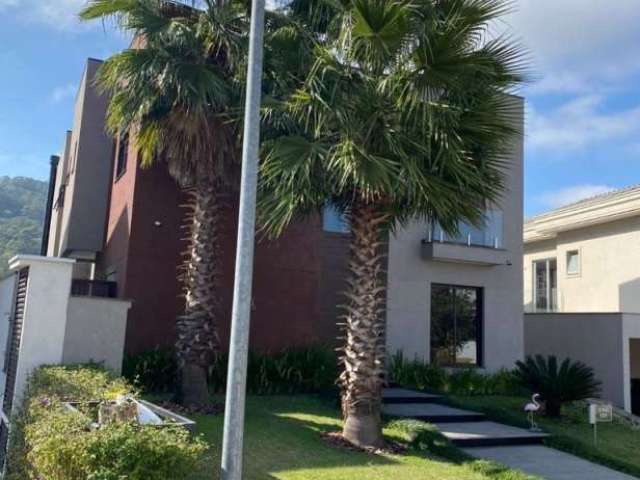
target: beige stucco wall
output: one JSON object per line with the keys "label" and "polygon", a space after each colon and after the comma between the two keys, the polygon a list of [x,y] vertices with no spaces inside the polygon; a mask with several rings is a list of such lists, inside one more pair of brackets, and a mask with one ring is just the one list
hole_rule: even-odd
{"label": "beige stucco wall", "polygon": [[[426,238],[427,223],[423,221],[414,221],[405,228],[399,230],[390,238],[388,264],[387,324],[387,348],[390,355],[402,350],[406,358],[428,361],[430,357],[430,300],[431,285],[437,283],[484,288],[484,366],[490,370],[513,366],[514,361],[523,357],[522,265],[523,189],[523,143],[519,140],[514,144],[507,179],[507,190],[498,206],[504,213],[503,243],[507,260],[503,265],[486,266],[428,260],[423,259],[421,253],[421,241]],[[518,99],[521,108],[523,102]],[[521,109],[520,118],[524,115]]]}
{"label": "beige stucco wall", "polygon": [[127,317],[127,313],[132,303],[126,301],[110,299],[83,297],[71,297],[69,301],[68,312],[64,343],[63,363],[67,364],[82,363],[89,361],[102,362],[109,368],[117,372],[121,370],[124,347]]}
{"label": "beige stucco wall", "polygon": [[[533,299],[533,262],[540,259],[556,258],[558,262],[558,302],[559,312],[621,312],[640,313],[640,225],[640,216],[637,216],[604,224],[558,233],[557,238],[524,244],[524,303],[526,311],[531,311]],[[580,251],[580,271],[578,275],[567,275],[566,252],[574,250]]]}

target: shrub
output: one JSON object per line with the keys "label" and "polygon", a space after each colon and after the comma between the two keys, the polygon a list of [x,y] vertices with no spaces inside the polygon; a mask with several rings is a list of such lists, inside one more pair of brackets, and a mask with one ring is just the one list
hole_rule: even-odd
{"label": "shrub", "polygon": [[138,480],[185,479],[192,475],[199,465],[206,446],[199,438],[191,438],[187,431],[177,426],[162,428],[123,423],[114,423],[91,429],[91,417],[83,413],[84,408],[80,402],[80,411],[70,412],[63,406],[64,399],[85,402],[89,400],[100,401],[131,390],[127,383],[94,366],[74,367],[44,367],[35,371],[30,379],[23,408],[14,421],[8,465],[8,480],[38,479],[93,480]]}
{"label": "shrub", "polygon": [[175,355],[173,351],[169,349],[155,349],[139,354],[125,357],[123,364],[123,376],[134,385],[147,393],[162,393],[175,392],[177,385],[177,363]]}
{"label": "shrub", "polygon": [[595,379],[593,369],[580,362],[575,362],[567,358],[559,365],[558,359],[554,356],[545,357],[539,355],[517,362],[515,374],[520,383],[534,393],[540,394],[545,404],[546,415],[553,417],[560,417],[562,405],[573,401],[582,400],[596,395],[600,389],[600,382]]}
{"label": "shrub", "polygon": [[[328,347],[320,346],[312,346],[307,348],[288,349],[276,354],[259,354],[252,351],[249,356],[247,387],[249,393],[257,395],[289,394],[300,393],[321,393],[325,391],[334,389],[338,374],[337,357],[334,351]],[[227,356],[222,356],[214,366],[210,378],[210,383],[213,390],[217,392],[223,391],[226,384]]]}
{"label": "shrub", "polygon": [[407,361],[404,357],[402,352],[399,352],[391,358],[389,369],[389,374],[391,381],[409,387],[413,387],[422,390],[427,390],[442,391],[446,385],[447,379],[447,375],[445,370],[435,365],[423,363],[417,360]]}
{"label": "shrub", "polygon": [[391,360],[389,372],[391,381],[408,387],[465,396],[480,395],[518,395],[523,391],[512,371],[504,369],[494,373],[484,373],[474,368],[466,368],[449,372],[438,366],[417,361],[406,361],[400,351]]}

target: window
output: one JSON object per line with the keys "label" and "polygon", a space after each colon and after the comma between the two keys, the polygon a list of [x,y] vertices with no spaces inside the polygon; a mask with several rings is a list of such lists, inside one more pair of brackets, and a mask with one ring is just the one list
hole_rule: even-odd
{"label": "window", "polygon": [[485,215],[484,225],[479,226],[475,226],[465,222],[460,222],[458,226],[459,231],[457,235],[449,235],[442,229],[438,223],[433,223],[430,227],[428,240],[431,242],[445,242],[469,245],[470,246],[481,246],[495,248],[502,248],[503,226],[503,212],[498,210],[488,210]]}
{"label": "window", "polygon": [[566,255],[566,269],[568,275],[579,275],[580,271],[580,253],[577,249],[572,251],[568,251]]}
{"label": "window", "polygon": [[431,337],[430,341],[431,351],[431,362],[441,366],[481,366],[482,360],[482,333],[483,311],[482,302],[483,292],[481,288],[465,287],[446,285],[433,285],[431,291]]}
{"label": "window", "polygon": [[121,135],[118,144],[118,148],[116,162],[116,173],[115,171],[116,180],[120,178],[124,174],[126,170],[128,158],[129,140],[129,136],[128,132],[123,135]]}
{"label": "window", "polygon": [[323,228],[325,232],[336,233],[341,233],[346,234],[350,233],[350,230],[348,222],[344,216],[333,206],[328,205],[323,208]]}
{"label": "window", "polygon": [[557,311],[557,263],[556,259],[546,259],[533,262],[533,268],[534,276],[533,287],[534,311],[540,312]]}

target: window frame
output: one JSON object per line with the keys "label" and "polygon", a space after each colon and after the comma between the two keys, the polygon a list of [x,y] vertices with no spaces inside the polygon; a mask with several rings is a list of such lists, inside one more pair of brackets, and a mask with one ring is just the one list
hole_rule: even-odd
{"label": "window frame", "polygon": [[[558,259],[555,257],[546,257],[532,260],[532,304],[534,313],[550,313],[559,311],[559,294],[558,271]],[[542,309],[537,307],[537,294],[536,271],[536,264],[543,263],[545,264],[545,270],[546,286],[545,291],[547,303],[547,308]],[[551,262],[555,262],[555,291],[556,289],[555,302],[552,292],[553,290],[551,282]]]}
{"label": "window frame", "polygon": [[129,157],[130,137],[128,131],[119,136],[117,144],[115,162],[114,171],[115,169],[114,178],[115,178],[114,183],[118,181],[127,171]]}
{"label": "window frame", "polygon": [[[579,277],[581,274],[581,270],[582,252],[580,248],[566,250],[565,255],[565,269],[567,277]],[[569,259],[571,254],[575,254],[577,258],[576,265],[576,271],[569,271]]]}
{"label": "window frame", "polygon": [[[457,355],[453,364],[439,365],[444,368],[484,368],[485,362],[485,350],[484,346],[485,330],[485,288],[476,286],[455,284],[451,284],[434,282],[430,284],[429,293],[430,297],[429,328],[429,355],[430,363],[437,364],[433,359],[432,336],[434,319],[433,314],[433,292],[434,288],[444,288],[453,289],[454,299],[456,290],[474,290],[476,293],[476,316],[475,320],[476,340],[476,364],[457,363]],[[454,313],[454,332],[457,328],[455,310],[455,301],[452,306]]]}

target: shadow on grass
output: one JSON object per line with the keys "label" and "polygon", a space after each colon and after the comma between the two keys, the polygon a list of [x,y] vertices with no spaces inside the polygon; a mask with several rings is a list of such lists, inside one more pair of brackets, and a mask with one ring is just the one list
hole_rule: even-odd
{"label": "shadow on grass", "polygon": [[[336,410],[313,398],[307,397],[252,397],[248,399],[245,438],[245,478],[256,480],[274,480],[277,472],[391,465],[397,463],[392,457],[375,455],[343,449],[331,445],[323,440],[320,434],[339,430],[340,424]],[[195,416],[198,426],[198,431],[213,448],[203,474],[193,480],[218,478],[214,475],[220,465],[223,422],[223,415],[215,416]]]}
{"label": "shadow on grass", "polygon": [[434,456],[441,460],[447,461],[457,465],[464,466],[482,475],[488,479],[497,480],[525,480],[537,478],[512,469],[493,461],[481,460],[469,455],[449,442],[438,430],[434,425],[415,420],[392,420],[387,426],[396,430],[403,431],[410,439],[412,450],[425,455]]}

